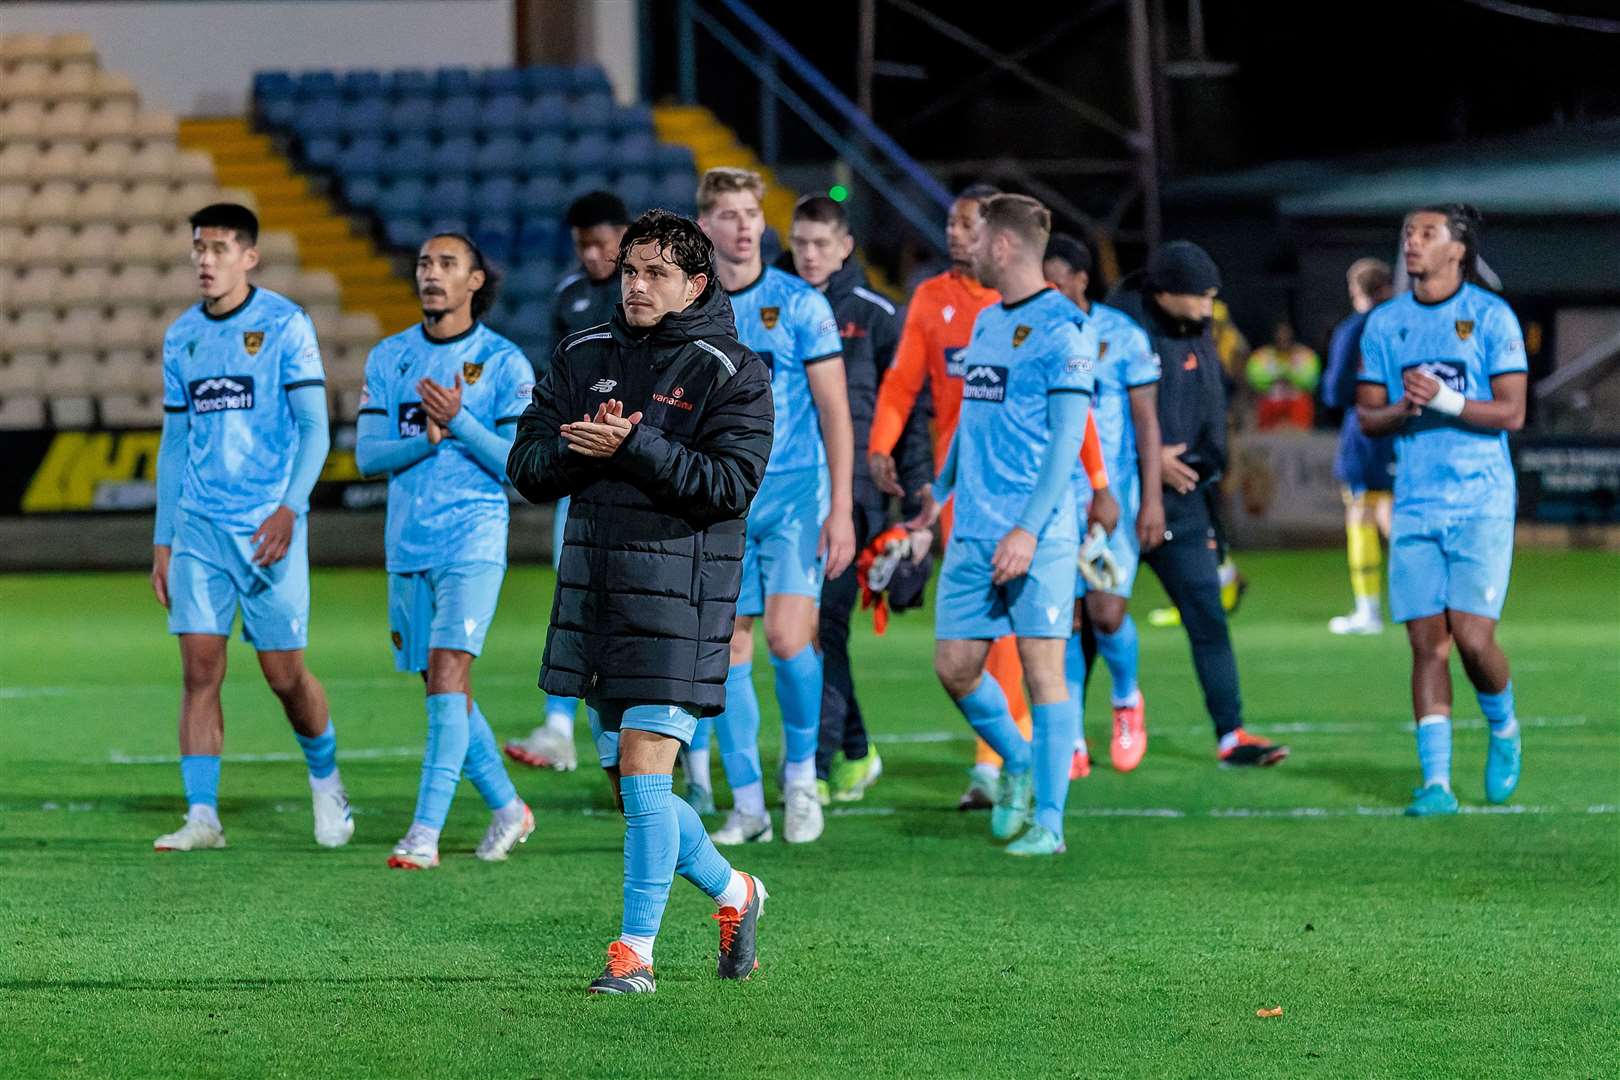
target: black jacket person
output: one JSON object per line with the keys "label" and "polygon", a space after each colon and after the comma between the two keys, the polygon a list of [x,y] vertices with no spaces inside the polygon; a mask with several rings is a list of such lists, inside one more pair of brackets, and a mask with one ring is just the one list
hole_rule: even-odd
{"label": "black jacket person", "polygon": [[1238,675],[1220,593],[1217,523],[1213,505],[1226,464],[1226,404],[1223,373],[1210,325],[1210,309],[1220,285],[1219,271],[1207,252],[1188,241],[1171,241],[1154,251],[1144,272],[1125,278],[1108,297],[1108,303],[1129,315],[1145,329],[1163,367],[1157,401],[1164,452],[1165,543],[1142,554],[1182,615],[1207,709],[1215,726],[1221,762],[1230,765],[1272,765],[1286,757],[1287,747],[1274,746],[1244,732]]}

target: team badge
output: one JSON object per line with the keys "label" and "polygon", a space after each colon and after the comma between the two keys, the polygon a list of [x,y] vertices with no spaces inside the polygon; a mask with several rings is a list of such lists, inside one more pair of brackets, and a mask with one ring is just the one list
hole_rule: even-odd
{"label": "team badge", "polygon": [[468,386],[475,384],[481,376],[483,369],[483,364],[479,363],[464,362],[462,366],[462,373],[465,381]]}
{"label": "team badge", "polygon": [[779,307],[772,306],[760,308],[760,319],[766,330],[774,330],[778,324],[780,311]]}
{"label": "team badge", "polygon": [[1012,344],[1014,348],[1021,346],[1029,336],[1032,331],[1032,327],[1025,325],[1018,325],[1015,329],[1012,338]]}
{"label": "team badge", "polygon": [[1106,356],[1109,345],[1108,341],[1104,340],[1099,342],[1098,357],[1099,360]]}
{"label": "team badge", "polygon": [[1475,324],[1473,320],[1456,320],[1454,326],[1457,334],[1460,340],[1466,342],[1471,336],[1473,332]]}
{"label": "team badge", "polygon": [[256,356],[263,344],[264,336],[264,331],[243,331],[243,342],[245,350],[250,357]]}

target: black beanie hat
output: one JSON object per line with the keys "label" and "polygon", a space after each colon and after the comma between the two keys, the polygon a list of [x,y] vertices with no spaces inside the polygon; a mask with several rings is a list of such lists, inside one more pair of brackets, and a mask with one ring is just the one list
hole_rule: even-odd
{"label": "black beanie hat", "polygon": [[1214,261],[1204,249],[1191,241],[1177,240],[1162,244],[1153,252],[1146,269],[1148,283],[1152,291],[1188,295],[1201,295],[1221,286],[1220,273]]}

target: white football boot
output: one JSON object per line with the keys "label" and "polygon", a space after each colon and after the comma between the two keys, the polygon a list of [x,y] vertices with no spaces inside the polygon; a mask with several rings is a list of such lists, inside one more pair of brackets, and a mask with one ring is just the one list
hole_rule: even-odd
{"label": "white football boot", "polygon": [[722,827],[710,834],[711,840],[718,846],[732,846],[749,843],[772,841],[774,837],[771,819],[768,813],[757,817],[732,809]]}
{"label": "white football boot", "polygon": [[152,843],[155,851],[187,851],[226,848],[227,843],[221,826],[216,817],[211,820],[188,814],[185,824],[177,831],[159,837]]}
{"label": "white football boot", "polygon": [[407,833],[394,847],[387,861],[388,867],[396,869],[415,870],[435,868],[440,864],[436,838],[426,835],[420,827],[414,824]]}
{"label": "white football boot", "polygon": [[794,844],[813,842],[820,838],[824,830],[824,816],[814,782],[794,784],[788,787],[785,797],[786,806],[784,832],[786,842]]}
{"label": "white football boot", "polygon": [[311,778],[312,799],[314,815],[314,836],[318,845],[328,848],[337,848],[346,845],[354,834],[354,825],[346,792],[335,772],[327,781],[319,781]]}
{"label": "white football boot", "polygon": [[547,768],[561,772],[575,771],[577,767],[577,751],[571,738],[543,725],[534,729],[526,739],[509,741],[504,748],[507,756],[513,760],[532,767]]}
{"label": "white football boot", "polygon": [[483,861],[492,862],[505,861],[516,845],[526,842],[535,829],[535,821],[531,809],[525,804],[521,804],[521,814],[505,817],[499,813],[493,814],[490,825],[475,852],[475,857]]}

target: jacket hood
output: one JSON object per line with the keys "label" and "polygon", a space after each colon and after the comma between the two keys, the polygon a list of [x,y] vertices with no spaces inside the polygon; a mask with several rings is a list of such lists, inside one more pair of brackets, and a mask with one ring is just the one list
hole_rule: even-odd
{"label": "jacket hood", "polygon": [[1149,332],[1150,336],[1179,338],[1200,337],[1209,327],[1209,320],[1188,321],[1175,318],[1167,313],[1153,301],[1146,271],[1138,270],[1122,278],[1106,297],[1104,302],[1128,315]]}
{"label": "jacket hood", "polygon": [[704,291],[692,305],[683,311],[667,314],[651,328],[632,327],[626,319],[622,303],[615,306],[610,328],[615,338],[623,345],[677,346],[702,338],[717,336],[736,337],[736,330],[733,310],[725,290],[719,286],[717,276],[712,275]]}

